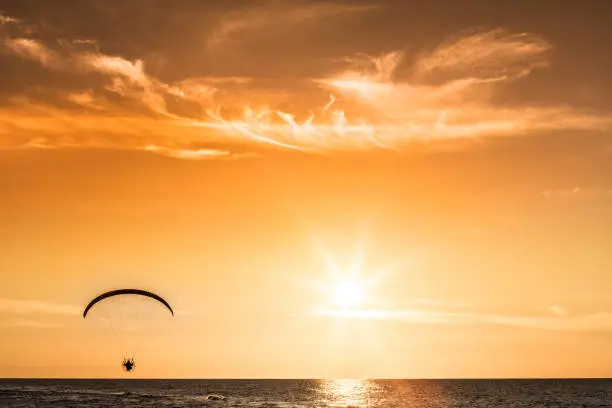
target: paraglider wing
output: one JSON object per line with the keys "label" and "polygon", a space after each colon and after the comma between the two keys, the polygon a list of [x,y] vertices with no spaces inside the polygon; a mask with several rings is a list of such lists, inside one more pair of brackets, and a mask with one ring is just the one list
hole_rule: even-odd
{"label": "paraglider wing", "polygon": [[172,308],[165,299],[154,293],[148,291],[137,289],[119,289],[106,292],[98,296],[89,303],[84,310],[83,314],[83,318],[85,318],[92,307],[97,303],[107,298],[120,295],[125,295],[129,294],[134,295],[139,295],[151,298],[156,300],[163,304],[171,313],[174,317],[174,313]]}

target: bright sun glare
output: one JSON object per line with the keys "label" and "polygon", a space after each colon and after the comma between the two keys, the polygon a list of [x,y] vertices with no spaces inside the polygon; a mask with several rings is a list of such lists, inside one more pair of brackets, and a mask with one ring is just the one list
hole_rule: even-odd
{"label": "bright sun glare", "polygon": [[347,281],[338,282],[333,290],[333,303],[337,306],[343,309],[349,309],[358,307],[363,298],[364,293],[363,286],[356,282],[347,280]]}
{"label": "bright sun glare", "polygon": [[358,243],[358,247],[353,253],[348,261],[339,262],[325,246],[316,241],[317,249],[322,259],[324,269],[327,279],[311,281],[305,279],[304,283],[313,286],[326,300],[319,298],[319,305],[318,312],[330,313],[336,316],[349,317],[359,315],[364,308],[373,307],[378,303],[375,292],[376,284],[405,263],[396,261],[387,266],[373,270],[365,267],[365,238],[361,238]]}

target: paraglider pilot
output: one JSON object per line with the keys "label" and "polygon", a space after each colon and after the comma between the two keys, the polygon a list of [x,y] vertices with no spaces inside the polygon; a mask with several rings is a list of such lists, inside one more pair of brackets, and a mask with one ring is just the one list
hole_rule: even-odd
{"label": "paraglider pilot", "polygon": [[122,365],[123,369],[128,372],[132,371],[135,367],[135,363],[133,358],[129,359],[128,358],[124,358]]}

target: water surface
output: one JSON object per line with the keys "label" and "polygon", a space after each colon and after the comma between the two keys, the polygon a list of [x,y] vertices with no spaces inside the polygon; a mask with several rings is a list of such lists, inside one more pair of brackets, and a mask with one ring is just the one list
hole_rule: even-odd
{"label": "water surface", "polygon": [[[466,408],[513,407],[536,408],[555,407],[564,408],[587,407],[612,407],[612,380],[399,380],[151,380],[0,380],[0,408],[51,407],[90,407],[94,408],[149,407],[297,407],[383,407],[420,408],[449,407]],[[226,401],[211,401],[206,398],[210,394],[226,396]]]}

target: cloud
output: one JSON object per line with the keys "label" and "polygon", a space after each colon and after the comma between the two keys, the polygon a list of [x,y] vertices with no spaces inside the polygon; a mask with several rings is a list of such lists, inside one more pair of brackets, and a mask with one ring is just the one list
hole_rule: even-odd
{"label": "cloud", "polygon": [[393,321],[416,324],[472,325],[478,324],[507,326],[556,331],[612,331],[612,313],[601,313],[570,317],[565,315],[545,316],[512,316],[462,313],[416,309],[394,310],[331,310],[317,310],[310,314],[311,317],[334,317],[352,319],[359,319]]}
{"label": "cloud", "polygon": [[177,116],[169,113],[166,106],[166,102],[159,89],[161,84],[147,75],[144,70],[144,63],[140,60],[130,61],[121,57],[101,54],[89,53],[75,56],[75,59],[83,70],[97,72],[108,76],[112,78],[111,83],[106,86],[106,89],[123,97],[139,101],[145,106],[153,112],[171,118],[178,118]]}
{"label": "cloud", "polygon": [[196,150],[178,149],[171,149],[151,145],[144,148],[144,150],[171,157],[183,159],[232,159],[255,158],[262,157],[255,153],[234,153],[227,151],[212,149],[200,149]]}
{"label": "cloud", "polygon": [[0,312],[14,314],[38,314],[61,315],[79,315],[82,311],[80,307],[73,305],[56,303],[47,301],[35,300],[20,300],[0,298]]}
{"label": "cloud", "polygon": [[[104,89],[128,99],[137,100],[154,113],[173,118],[178,118],[167,111],[165,99],[161,93],[161,88],[168,87],[145,73],[144,64],[142,60],[131,61],[119,56],[114,56],[92,51],[76,52],[64,41],[59,44],[64,46],[59,52],[48,47],[37,40],[26,38],[9,38],[4,41],[6,48],[21,57],[38,62],[46,68],[56,71],[71,73],[98,73],[111,78],[111,82],[104,85]],[[94,41],[75,40],[80,44],[95,45]]]}
{"label": "cloud", "polygon": [[461,75],[491,81],[513,80],[529,74],[532,70],[550,65],[546,55],[553,47],[544,39],[536,35],[528,33],[512,33],[502,29],[496,29],[484,32],[466,33],[449,39],[441,44],[432,51],[421,56],[415,65],[414,69],[416,76],[423,77],[438,74],[444,74],[452,76]]}
{"label": "cloud", "polygon": [[106,74],[110,76],[117,76],[126,78],[143,87],[151,86],[151,82],[144,72],[144,64],[140,59],[133,62],[117,56],[112,56],[101,54],[86,54],[75,57],[82,65],[85,70],[91,70]]}
{"label": "cloud", "polygon": [[56,323],[44,322],[33,320],[19,320],[15,321],[11,321],[5,324],[0,326],[7,327],[22,327],[29,328],[48,329],[52,329],[62,327],[62,325]]}
{"label": "cloud", "polygon": [[22,21],[18,19],[13,17],[2,15],[4,14],[0,14],[0,26],[5,25],[12,24],[16,24],[21,22]]}
{"label": "cloud", "polygon": [[[172,156],[210,159],[215,152],[217,157],[227,158],[230,154],[227,150],[214,149],[203,146],[222,137],[226,143],[231,143],[233,139],[212,128],[205,130],[179,122],[154,120],[145,116],[97,109],[94,113],[87,110],[68,110],[46,105],[31,103],[25,100],[18,102],[17,106],[9,107],[0,110],[0,141],[5,149],[26,149],[35,148],[58,149],[78,148],[111,149],[144,151]],[[88,97],[80,95],[79,103],[91,104],[96,102]],[[230,152],[234,155],[241,152]]]}
{"label": "cloud", "polygon": [[[436,140],[440,139],[524,134],[530,131],[567,129],[584,130],[608,130],[612,124],[612,115],[598,115],[569,106],[521,106],[501,105],[490,100],[506,84],[527,75],[533,70],[545,66],[545,53],[551,47],[543,40],[528,34],[512,35],[499,30],[457,38],[418,58],[413,67],[417,77],[411,82],[399,82],[392,79],[398,75],[402,54],[397,51],[359,60],[355,63],[359,69],[350,69],[329,78],[318,79],[319,83],[331,92],[338,92],[353,103],[371,122],[387,124],[377,128],[380,142],[386,144],[392,141],[400,145],[410,140]],[[435,84],[426,82],[428,74],[441,72],[446,75]]]}
{"label": "cloud", "polygon": [[462,308],[471,307],[470,303],[464,302],[449,301],[444,299],[424,298],[414,298],[414,302],[421,305],[435,307],[455,307]]}
{"label": "cloud", "polygon": [[24,58],[36,61],[40,63],[45,67],[55,70],[60,70],[65,68],[63,59],[60,54],[50,49],[37,40],[26,38],[17,38],[13,39],[6,39],[3,44],[11,51]]}
{"label": "cloud", "polygon": [[280,32],[313,23],[325,17],[330,17],[345,14],[368,11],[374,9],[376,5],[351,5],[328,2],[316,2],[294,1],[290,2],[278,1],[263,1],[235,10],[223,15],[206,40],[206,50],[212,53],[225,52],[235,49],[240,42],[253,39],[253,37],[271,36]]}
{"label": "cloud", "polygon": [[[197,76],[166,82],[148,73],[144,60],[103,53],[94,39],[47,42],[23,35],[12,37],[0,31],[2,46],[11,56],[39,63],[40,67],[68,76],[79,75],[87,79],[87,86],[79,90],[56,87],[43,99],[29,91],[13,97],[0,109],[0,149],[65,148],[101,148],[138,150],[180,159],[229,159],[259,157],[271,149],[331,155],[340,152],[401,151],[417,146],[437,146],[437,142],[500,136],[508,137],[560,129],[593,132],[612,129],[612,114],[596,113],[572,106],[504,104],[499,101],[505,86],[549,65],[550,43],[534,34],[498,30],[464,33],[450,38],[431,50],[419,53],[413,65],[401,49],[375,56],[361,55],[344,59],[347,65],[344,69],[321,78],[302,78],[279,85],[249,77]],[[352,6],[334,3],[299,3],[269,2],[233,11],[220,22],[212,38],[216,47],[233,41],[274,21],[308,22],[325,16],[369,10],[371,6]]]}
{"label": "cloud", "polygon": [[568,189],[564,189],[546,190],[542,192],[543,195],[548,197],[553,196],[560,195],[562,196],[573,195],[577,194],[581,191],[580,187],[575,187]]}
{"label": "cloud", "polygon": [[594,199],[599,200],[603,198],[612,198],[612,189],[608,188],[584,187],[575,186],[575,187],[562,188],[548,189],[541,192],[541,194],[548,199],[573,200],[587,200]]}
{"label": "cloud", "polygon": [[567,313],[564,308],[561,307],[557,305],[552,305],[548,307],[547,310],[554,315],[559,316],[565,316],[568,314]]}

